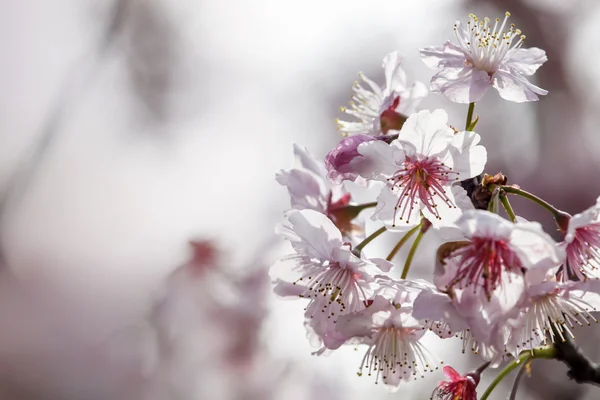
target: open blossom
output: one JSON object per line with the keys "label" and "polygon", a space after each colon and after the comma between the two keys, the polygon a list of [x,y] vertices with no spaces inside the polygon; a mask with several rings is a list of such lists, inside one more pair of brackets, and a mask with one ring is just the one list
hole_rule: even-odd
{"label": "open blossom", "polygon": [[344,190],[339,184],[333,184],[326,178],[327,172],[323,162],[312,156],[307,149],[294,144],[294,154],[296,158],[296,166],[288,170],[283,170],[276,174],[276,180],[282,185],[286,186],[290,196],[292,209],[311,209],[327,215],[346,236],[362,235],[363,230],[359,223],[352,221],[357,215],[346,212],[352,196]]}
{"label": "open blossom", "polygon": [[463,289],[469,287],[474,291],[482,289],[486,296],[491,297],[493,291],[498,287],[507,285],[516,277],[522,276],[524,270],[537,269],[544,271],[560,263],[564,255],[550,236],[546,234],[538,223],[526,222],[512,223],[491,212],[479,210],[466,211],[455,223],[471,243],[452,252],[445,261],[446,265],[446,272],[442,280],[445,287]]}
{"label": "open blossom", "polygon": [[401,292],[395,299],[389,299],[381,295],[376,295],[370,306],[361,311],[346,315],[340,318],[337,329],[347,337],[361,338],[363,343],[369,345],[360,367],[359,376],[366,371],[369,376],[375,375],[376,382],[380,380],[392,390],[396,390],[401,381],[413,380],[418,376],[423,376],[424,372],[430,371],[439,368],[435,365],[439,362],[420,341],[427,331],[421,322],[412,317],[410,302],[406,303],[410,296],[403,298]]}
{"label": "open blossom", "polygon": [[368,85],[370,90],[363,88],[357,81],[353,87],[353,96],[350,105],[350,109],[341,108],[342,111],[356,118],[359,121],[345,121],[337,120],[338,128],[344,136],[349,135],[363,134],[376,135],[385,134],[391,129],[399,129],[407,116],[414,112],[418,104],[428,93],[426,86],[420,82],[415,82],[411,88],[407,87],[405,72],[401,66],[401,59],[397,51],[384,56],[383,65],[385,72],[385,86],[381,87],[363,75],[359,74],[362,81]]}
{"label": "open blossom", "polygon": [[298,296],[309,300],[305,315],[309,319],[315,319],[310,324],[317,334],[321,333],[325,346],[329,348],[338,348],[342,343],[332,327],[340,315],[358,311],[364,308],[367,300],[373,292],[372,288],[373,276],[382,271],[388,271],[392,265],[388,262],[380,259],[364,260],[355,256],[348,245],[343,242],[341,233],[326,216],[312,210],[292,210],[286,215],[287,222],[276,230],[290,242],[296,253],[287,257],[283,261],[294,261],[298,278],[291,282],[280,279],[275,287],[276,293],[285,296]]}
{"label": "open blossom", "polygon": [[[566,251],[567,257],[567,261],[566,265],[570,274],[580,280],[584,280],[590,278],[597,278],[600,274],[600,196],[596,204],[583,212],[570,218],[564,242],[562,244]],[[563,274],[563,277],[568,278],[568,274]]]}
{"label": "open blossom", "polygon": [[519,301],[512,310],[507,313],[507,318],[497,324],[510,328],[506,343],[506,351],[516,356],[521,351],[525,349],[531,350],[536,346],[565,341],[566,336],[574,337],[572,330],[575,325],[584,326],[599,322],[592,314],[600,310],[600,285],[589,285],[585,282],[575,281],[559,282],[555,280],[554,270],[552,270],[542,278],[534,276],[528,284]]}
{"label": "open blossom", "polygon": [[390,228],[409,228],[418,224],[422,215],[430,221],[435,228],[451,224],[460,216],[461,212],[457,205],[452,188],[456,182],[476,176],[482,172],[487,159],[487,153],[483,146],[478,145],[480,138],[477,133],[467,131],[455,133],[447,124],[448,117],[445,111],[441,110],[430,111],[424,110],[409,117],[399,133],[399,137],[389,144],[377,140],[359,144],[358,151],[361,156],[353,158],[351,165],[363,178],[382,181],[388,183],[377,199],[377,207],[372,218],[381,220]]}
{"label": "open blossom", "polygon": [[522,48],[525,37],[519,29],[515,29],[514,24],[506,25],[509,15],[508,11],[503,21],[497,18],[493,24],[487,16],[482,22],[472,13],[466,27],[457,20],[455,27],[456,43],[448,41],[441,47],[430,47],[421,50],[421,56],[426,65],[433,69],[442,68],[433,77],[431,83],[431,92],[440,92],[452,101],[460,103],[477,102],[482,98],[489,87],[493,86],[504,99],[515,102],[538,101],[538,95],[546,95],[547,91],[536,86],[529,82],[526,77],[532,75],[547,59],[545,52],[538,48]]}
{"label": "open blossom", "polygon": [[439,383],[432,395],[432,399],[443,400],[477,400],[477,395],[476,388],[480,380],[480,374],[476,373],[470,373],[464,376],[460,375],[455,369],[448,365],[449,366],[444,366],[443,370],[447,380]]}

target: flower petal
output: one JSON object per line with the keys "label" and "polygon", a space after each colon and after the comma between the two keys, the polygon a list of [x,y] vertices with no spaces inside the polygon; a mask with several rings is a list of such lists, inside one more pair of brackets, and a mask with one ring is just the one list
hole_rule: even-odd
{"label": "flower petal", "polygon": [[403,157],[402,150],[396,147],[391,146],[384,142],[379,140],[374,141],[366,142],[360,144],[357,149],[360,156],[354,157],[350,163],[350,168],[361,176],[367,179],[374,179],[384,181],[391,176],[397,171],[398,167],[394,161]]}
{"label": "flower petal", "polygon": [[521,102],[536,101],[539,99],[537,95],[545,95],[549,92],[532,84],[524,77],[520,73],[513,69],[497,70],[493,76],[493,85],[498,91],[501,97],[507,100],[520,103]]}
{"label": "flower petal", "polygon": [[399,134],[399,138],[392,142],[391,146],[400,146],[405,149],[407,153],[412,154],[416,153],[424,156],[437,154],[445,151],[454,138],[454,131],[447,125],[448,119],[447,113],[441,109],[437,109],[432,112],[428,110],[423,110],[410,116],[404,124]]}
{"label": "flower petal", "polygon": [[420,50],[421,59],[428,67],[433,69],[445,67],[450,67],[457,68],[464,67],[466,59],[466,55],[461,48],[450,41],[447,41],[442,47],[428,47]]}
{"label": "flower petal", "polygon": [[547,61],[546,51],[534,47],[532,48],[519,48],[510,52],[507,56],[507,61],[503,64],[507,67],[513,69],[519,73],[528,76],[533,75],[540,66]]}
{"label": "flower petal", "polygon": [[432,92],[440,92],[451,101],[459,103],[468,103],[480,101],[487,90],[491,85],[489,76],[486,72],[469,67],[460,68],[456,67],[448,68],[443,69],[433,76],[431,83],[431,88]]}

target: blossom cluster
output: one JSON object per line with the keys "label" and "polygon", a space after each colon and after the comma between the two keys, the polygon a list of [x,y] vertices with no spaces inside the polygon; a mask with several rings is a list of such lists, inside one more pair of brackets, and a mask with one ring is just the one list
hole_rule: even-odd
{"label": "blossom cluster", "polygon": [[[484,174],[488,154],[475,130],[479,117],[473,118],[474,105],[493,86],[503,99],[516,102],[533,101],[548,93],[527,80],[547,60],[543,49],[523,47],[525,36],[509,22],[509,12],[502,18],[481,20],[471,13],[467,24],[455,23],[455,40],[419,51],[426,66],[437,69],[429,84],[431,93],[440,93],[454,103],[470,103],[464,131],[449,124],[449,115],[443,110],[418,110],[419,103],[428,93],[426,86],[418,82],[409,86],[397,51],[383,57],[385,81],[382,86],[360,74],[361,83],[355,83],[350,107],[340,109],[354,120],[337,122],[343,138],[323,159],[314,156],[305,148],[294,144],[295,166],[278,172],[276,180],[288,190],[292,204],[276,231],[291,244],[292,252],[272,266],[276,294],[301,298],[305,305],[304,325],[319,355],[336,350],[343,345],[364,345],[366,351],[359,365],[359,375],[367,374],[394,390],[404,382],[440,368],[442,362],[421,340],[430,333],[480,355],[488,368],[573,336],[573,327],[597,322],[594,313],[600,306],[600,288],[597,271],[600,266],[600,202],[573,217],[513,185],[508,185],[502,175]],[[514,214],[507,195],[525,195],[553,213],[563,240],[556,241],[536,222],[530,222]],[[463,376],[447,365],[444,370],[449,379],[432,391],[440,399],[475,399],[480,371]],[[411,262],[423,235],[433,230],[448,239],[430,259],[429,279],[408,279]],[[363,248],[384,233],[397,236],[398,243],[385,258],[367,256]],[[350,189],[379,192],[375,202],[360,204],[353,203]],[[403,266],[396,259],[397,251],[416,235]],[[364,218],[369,218],[382,227],[367,235]],[[472,200],[475,192],[485,199],[484,206]],[[505,207],[507,219],[500,214],[499,205]]]}

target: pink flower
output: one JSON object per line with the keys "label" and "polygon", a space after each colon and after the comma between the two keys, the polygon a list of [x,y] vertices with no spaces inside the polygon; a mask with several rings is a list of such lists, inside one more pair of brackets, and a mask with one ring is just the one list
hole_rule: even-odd
{"label": "pink flower", "polygon": [[464,376],[460,375],[455,369],[450,366],[446,366],[442,369],[448,380],[439,383],[438,387],[434,391],[432,395],[432,399],[445,400],[477,400],[477,395],[476,388],[480,380],[480,375],[476,373],[471,373]]}
{"label": "pink flower", "polygon": [[466,212],[457,220],[456,224],[471,243],[451,253],[445,261],[446,269],[444,277],[439,280],[441,287],[461,289],[469,287],[474,291],[483,290],[487,297],[491,298],[493,292],[496,288],[507,285],[516,278],[523,275],[523,271],[535,268],[545,270],[554,267],[562,260],[564,253],[557,247],[555,242],[544,232],[539,224],[530,222],[522,222],[512,223],[488,211],[473,210]]}
{"label": "pink flower", "polygon": [[[600,198],[598,198],[596,204],[583,212],[572,217],[569,221],[565,239],[561,244],[566,251],[567,257],[566,268],[570,274],[580,280],[584,280],[590,278],[598,278],[600,271]],[[568,279],[569,274],[564,273],[563,278]]]}
{"label": "pink flower", "polygon": [[348,245],[343,243],[341,233],[326,216],[312,210],[291,210],[286,216],[286,224],[277,227],[277,232],[289,241],[296,252],[281,261],[293,261],[298,278],[292,282],[279,278],[275,287],[276,293],[283,296],[298,296],[309,300],[305,316],[316,321],[309,323],[315,332],[320,335],[327,348],[338,348],[345,340],[339,341],[332,326],[340,315],[358,311],[365,307],[365,303],[373,291],[373,278],[378,272],[389,271],[392,263],[379,259],[364,260],[355,256]]}
{"label": "pink flower", "polygon": [[401,290],[389,291],[389,287],[381,293],[395,293],[392,297],[377,294],[367,309],[342,316],[338,321],[337,331],[350,338],[358,339],[369,346],[360,366],[359,377],[366,369],[368,376],[375,375],[376,382],[380,380],[392,390],[397,390],[398,386],[402,380],[412,380],[417,376],[421,376],[428,371],[432,372],[438,362],[420,341],[426,332],[425,326],[411,315],[413,296],[410,292]]}
{"label": "pink flower", "polygon": [[575,325],[584,326],[599,322],[592,314],[600,310],[600,286],[577,281],[559,282],[555,281],[555,270],[551,270],[541,280],[539,276],[532,276],[518,303],[516,303],[513,309],[508,310],[506,318],[497,322],[498,326],[508,327],[506,343],[506,351],[516,356],[521,351],[525,349],[531,350],[537,346],[565,340],[565,336],[575,337],[571,330]]}
{"label": "pink flower", "polygon": [[427,94],[427,89],[423,83],[415,82],[411,88],[407,88],[405,72],[400,65],[401,61],[398,52],[393,52],[385,56],[382,64],[385,71],[385,86],[381,87],[360,73],[360,79],[368,85],[370,90],[365,89],[357,81],[353,87],[353,97],[349,109],[342,107],[341,111],[354,117],[359,121],[343,121],[337,120],[338,128],[343,135],[376,135],[385,134],[391,129],[399,129],[406,119],[405,115],[409,115],[415,110],[417,105]]}
{"label": "pink flower", "polygon": [[435,228],[452,224],[462,212],[457,205],[452,188],[454,183],[477,175],[482,172],[487,159],[487,153],[483,146],[478,145],[480,138],[478,134],[469,131],[455,133],[447,124],[448,115],[442,110],[431,111],[424,110],[409,117],[399,133],[399,138],[388,144],[382,141],[372,141],[363,143],[358,146],[359,157],[355,157],[350,163],[352,168],[366,179],[378,180],[388,183],[377,199],[377,207],[372,218],[382,220],[390,230],[397,227],[403,229],[412,227],[419,223],[421,214],[430,221]]}
{"label": "pink flower", "polygon": [[489,87],[493,86],[504,99],[515,102],[538,101],[538,95],[546,95],[548,92],[530,83],[525,77],[532,75],[547,59],[544,51],[538,48],[523,49],[522,45],[525,38],[519,29],[515,29],[514,24],[507,26],[507,20],[511,13],[507,12],[502,24],[497,17],[493,26],[487,16],[482,22],[472,13],[466,28],[458,20],[454,28],[457,44],[448,41],[441,47],[430,47],[421,50],[421,56],[428,68],[442,68],[431,80],[431,92],[440,92],[450,100],[459,103],[477,102],[481,99]]}
{"label": "pink flower", "polygon": [[276,174],[276,181],[287,187],[291,200],[292,209],[311,209],[327,215],[343,233],[349,239],[355,239],[363,233],[362,226],[354,221],[357,213],[347,208],[350,203],[351,197],[339,184],[333,184],[326,178],[327,171],[323,162],[312,156],[307,149],[294,144],[294,154],[296,158],[296,167],[288,170],[283,170]]}

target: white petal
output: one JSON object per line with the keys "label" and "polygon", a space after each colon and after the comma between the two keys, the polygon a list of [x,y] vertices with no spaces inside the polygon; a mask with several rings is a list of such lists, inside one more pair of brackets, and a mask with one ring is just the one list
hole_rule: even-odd
{"label": "white petal", "polygon": [[493,213],[483,210],[464,211],[462,215],[455,224],[462,230],[467,237],[479,236],[507,240],[509,238],[514,226],[511,222]]}
{"label": "white petal", "polygon": [[433,69],[437,68],[448,67],[459,68],[464,66],[467,58],[465,54],[460,47],[449,41],[447,41],[442,47],[428,47],[420,50],[421,59],[428,67]]}
{"label": "white petal", "polygon": [[459,179],[462,180],[476,176],[483,172],[487,159],[487,152],[484,146],[477,145],[480,141],[480,137],[476,132],[464,131],[456,133],[452,142],[453,149],[451,151],[453,158],[453,170],[460,174]]}
{"label": "white petal", "polygon": [[450,205],[443,201],[438,196],[434,196],[433,199],[436,205],[436,210],[441,219],[439,219],[422,204],[421,211],[424,217],[427,218],[434,228],[437,229],[448,227],[455,227],[458,219],[463,213],[461,209],[456,206],[455,200],[450,187],[446,187],[446,195],[452,205]]}
{"label": "white petal", "polygon": [[321,177],[325,177],[327,172],[324,165],[323,161],[319,160],[309,153],[306,147],[302,147],[294,143],[294,154],[299,165],[298,167],[304,168],[309,170]]}
{"label": "white petal", "polygon": [[424,156],[437,154],[445,151],[448,147],[454,137],[454,131],[447,125],[448,115],[444,110],[438,109],[432,112],[428,110],[423,110],[410,116],[404,124],[399,134],[399,138],[394,141],[391,146],[400,144],[410,154],[416,153]]}
{"label": "white petal", "polygon": [[511,68],[523,75],[528,76],[533,75],[540,66],[547,61],[546,51],[534,47],[532,48],[519,48],[510,52],[507,56],[507,60],[503,63],[506,67]]}
{"label": "white petal", "polygon": [[515,70],[508,69],[506,70],[499,70],[494,73],[493,78],[493,85],[498,91],[501,97],[507,100],[519,103],[538,100],[538,95],[545,95],[549,92],[530,83],[528,80]]}
{"label": "white petal", "polygon": [[282,185],[287,187],[289,194],[292,208],[301,209],[313,209],[325,213],[327,201],[325,197],[326,188],[323,182],[324,180],[309,170],[297,169],[292,169],[284,172],[283,170],[276,174],[276,181]]}
{"label": "white petal", "polygon": [[487,73],[470,67],[464,67],[460,68],[444,68],[432,77],[431,88],[432,92],[440,92],[451,101],[459,103],[468,103],[480,101],[491,84],[490,79]]}
{"label": "white petal", "polygon": [[383,66],[385,70],[386,86],[383,94],[388,95],[393,91],[402,92],[406,90],[406,75],[401,65],[402,60],[397,51],[395,51],[386,55],[383,60]]}
{"label": "white petal", "polygon": [[340,232],[329,218],[323,214],[312,210],[291,210],[286,214],[287,224],[278,226],[276,232],[282,234],[285,238],[289,240],[294,248],[299,254],[319,258],[323,260],[328,260],[331,256],[332,249],[342,245],[342,237]]}
{"label": "white petal", "polygon": [[357,149],[358,153],[362,156],[355,157],[350,163],[351,168],[361,176],[367,179],[375,179],[384,181],[395,173],[399,169],[395,161],[403,158],[402,150],[397,148],[379,140],[365,142],[360,144]]}
{"label": "white petal", "polygon": [[510,237],[511,246],[518,254],[525,268],[551,268],[559,264],[564,260],[565,256],[564,250],[558,247],[556,242],[546,233],[543,230],[540,224],[535,222],[513,224],[515,225]]}

